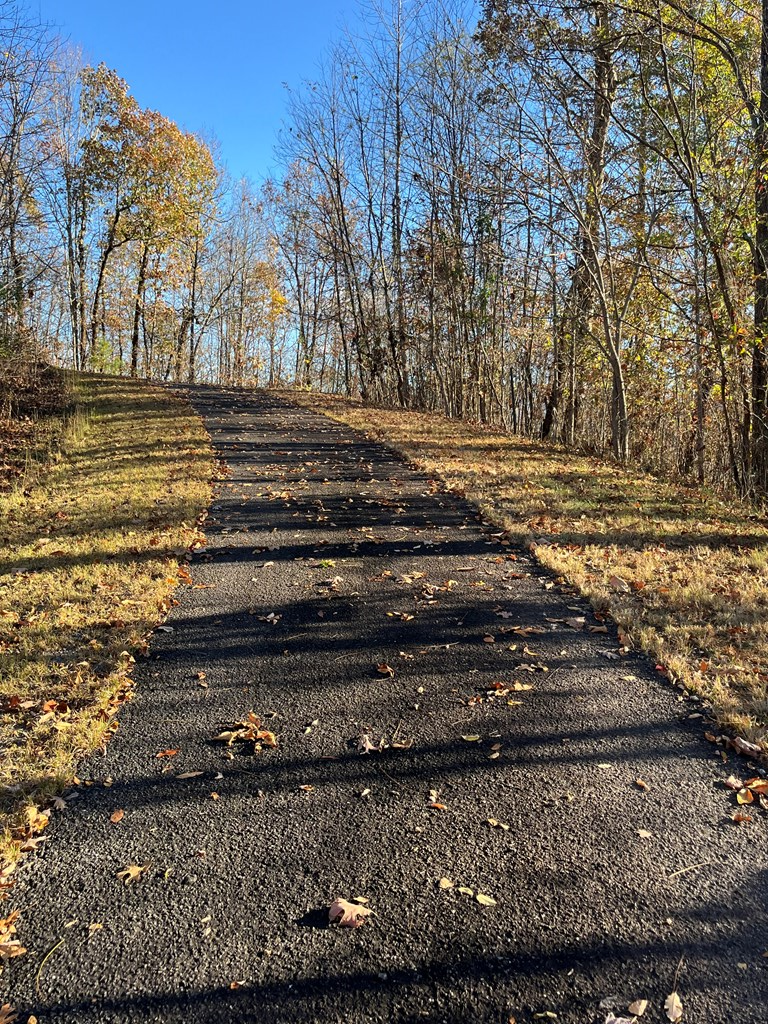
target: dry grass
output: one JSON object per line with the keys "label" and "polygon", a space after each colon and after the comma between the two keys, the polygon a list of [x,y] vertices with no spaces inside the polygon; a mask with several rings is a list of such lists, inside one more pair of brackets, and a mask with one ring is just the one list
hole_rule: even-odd
{"label": "dry grass", "polygon": [[70,380],[71,373],[40,363],[32,363],[0,359],[0,493],[15,486],[24,487],[30,485],[59,447],[73,408]]}
{"label": "dry grass", "polygon": [[399,449],[429,473],[439,477],[477,503],[488,517],[504,526],[513,541],[532,543],[538,560],[588,596],[597,612],[609,614],[618,624],[628,643],[645,651],[684,684],[704,697],[720,725],[768,748],[768,521],[751,508],[723,502],[701,491],[671,484],[554,446],[430,414],[374,409],[335,397],[287,391],[288,398],[325,413]]}
{"label": "dry grass", "polygon": [[73,779],[79,757],[103,746],[116,727],[115,712],[130,695],[133,656],[145,647],[147,635],[169,607],[179,578],[178,561],[197,537],[196,520],[209,501],[213,464],[205,429],[186,403],[155,387],[124,379],[85,377],[79,382],[79,415],[68,430],[59,460],[28,490],[17,489],[0,497],[0,740],[3,752],[0,786],[0,858],[9,867],[24,844],[34,847],[34,835],[47,821],[39,808]]}

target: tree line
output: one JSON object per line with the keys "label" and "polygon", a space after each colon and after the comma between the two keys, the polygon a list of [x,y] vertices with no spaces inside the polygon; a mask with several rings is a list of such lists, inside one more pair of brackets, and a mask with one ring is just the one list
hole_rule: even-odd
{"label": "tree line", "polygon": [[484,0],[478,21],[474,4],[393,0],[368,19],[367,31],[338,44],[321,75],[295,97],[283,145],[289,171],[275,190],[278,238],[307,384],[316,379],[317,345],[328,336],[338,366],[329,382],[377,401],[442,411],[614,456],[619,460],[763,496],[768,491],[766,332],[768,316],[768,60],[759,4],[712,0],[688,4],[658,0]]}
{"label": "tree line", "polygon": [[240,384],[290,382],[407,408],[436,410],[615,457],[626,462],[764,498],[768,485],[768,46],[761,6],[722,0],[619,0],[482,0],[378,0],[328,54],[317,75],[293,92],[278,150],[283,172],[260,186],[228,179],[211,144],[138,104],[115,71],[84,66],[10,0],[1,0],[0,25],[5,55],[0,63],[0,344],[9,352],[35,346],[77,366],[180,380],[210,379]]}
{"label": "tree line", "polygon": [[216,157],[216,144],[183,129],[161,113],[141,106],[117,72],[103,65],[90,66],[13,0],[1,0],[0,13],[0,356],[32,362],[42,355],[77,368],[185,381],[207,378],[243,383],[260,377],[264,383],[282,376],[287,334],[286,308],[258,196],[250,182],[231,180]]}

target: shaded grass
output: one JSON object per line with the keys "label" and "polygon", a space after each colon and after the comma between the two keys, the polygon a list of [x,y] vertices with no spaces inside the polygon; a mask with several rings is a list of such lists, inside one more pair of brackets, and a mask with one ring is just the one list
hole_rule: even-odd
{"label": "shaded grass", "polygon": [[610,615],[619,625],[624,643],[647,652],[675,678],[704,698],[718,724],[768,748],[768,521],[752,507],[724,501],[702,490],[681,486],[562,448],[437,415],[373,408],[334,396],[285,391],[286,398],[326,414],[396,448],[420,466],[478,504],[485,515],[505,528],[513,541],[530,545],[538,560],[586,595],[598,613]]}
{"label": "shaded grass", "polygon": [[56,455],[70,420],[75,412],[71,383],[71,373],[40,363],[32,363],[3,359],[0,362],[0,492],[7,491],[15,486],[29,486],[36,476]]}
{"label": "shaded grass", "polygon": [[87,376],[78,381],[78,417],[66,435],[61,461],[43,474],[37,485],[0,496],[0,787],[0,857],[7,868],[48,820],[39,808],[72,781],[80,757],[103,746],[116,727],[115,712],[131,694],[131,670],[135,653],[145,650],[148,634],[170,607],[174,588],[186,574],[179,561],[199,536],[195,523],[209,501],[213,464],[207,433],[186,402],[156,387],[130,380]]}

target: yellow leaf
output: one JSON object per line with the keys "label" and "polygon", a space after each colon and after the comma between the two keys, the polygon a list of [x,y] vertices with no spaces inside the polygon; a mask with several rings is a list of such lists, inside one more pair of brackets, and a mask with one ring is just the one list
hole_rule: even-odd
{"label": "yellow leaf", "polygon": [[117,878],[121,879],[127,885],[139,879],[149,866],[148,864],[142,865],[129,864],[126,868],[117,873]]}

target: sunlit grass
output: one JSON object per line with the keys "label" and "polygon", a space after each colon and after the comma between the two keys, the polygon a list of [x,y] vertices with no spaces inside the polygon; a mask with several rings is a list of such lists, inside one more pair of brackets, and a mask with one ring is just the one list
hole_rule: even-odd
{"label": "sunlit grass", "polygon": [[203,424],[184,401],[156,387],[124,379],[85,377],[79,383],[78,415],[66,434],[61,457],[31,489],[0,496],[0,741],[3,753],[0,775],[0,858],[10,864],[23,843],[45,823],[34,810],[72,781],[80,757],[102,746],[117,726],[115,712],[130,697],[133,656],[144,648],[147,635],[170,606],[178,578],[178,561],[197,537],[196,520],[209,501],[213,462]]}
{"label": "sunlit grass", "polygon": [[[336,397],[289,392],[286,396],[385,441],[477,503],[486,515],[504,526],[514,541],[531,544],[537,558],[588,597],[597,611],[608,613],[618,624],[630,644],[645,651],[708,703],[718,724],[768,748],[768,523],[752,508],[701,491],[667,482],[562,448],[435,415],[370,408]],[[631,589],[621,593],[612,578],[623,580]]]}

